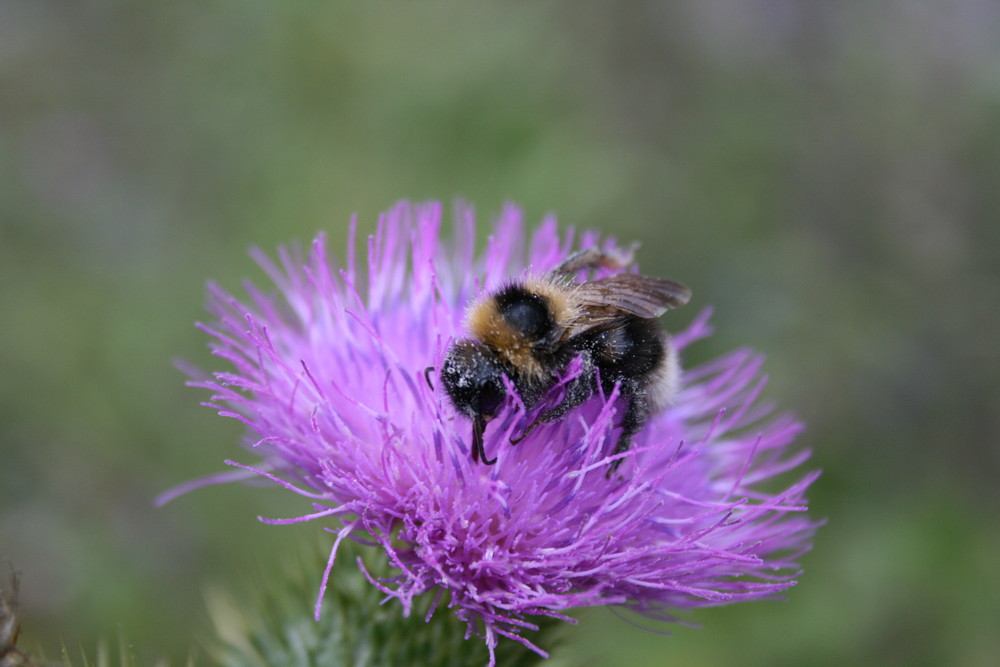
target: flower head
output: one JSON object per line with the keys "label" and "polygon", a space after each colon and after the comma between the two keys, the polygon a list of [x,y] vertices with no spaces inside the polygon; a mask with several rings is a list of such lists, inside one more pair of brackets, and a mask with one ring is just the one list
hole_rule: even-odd
{"label": "flower head", "polygon": [[[482,254],[476,255],[473,212],[458,208],[451,242],[441,241],[442,206],[399,204],[380,218],[377,232],[367,240],[367,262],[357,260],[352,239],[343,265],[328,257],[323,236],[316,239],[307,255],[284,248],[276,264],[259,251],[253,254],[279,289],[275,296],[247,285],[248,300],[240,301],[211,285],[211,309],[218,321],[201,327],[214,338],[213,351],[233,368],[196,383],[214,392],[210,405],[249,426],[249,446],[262,462],[242,469],[263,475],[310,499],[313,509],[301,517],[272,522],[317,520],[335,535],[330,563],[340,542],[349,537],[379,545],[398,575],[369,581],[409,611],[413,598],[429,592],[449,606],[492,650],[502,635],[532,646],[520,633],[533,627],[531,616],[558,616],[571,607],[612,604],[668,620],[672,611],[773,596],[794,584],[795,559],[807,549],[816,524],[804,516],[806,490],[816,474],[804,474],[776,493],[763,490],[761,484],[800,465],[809,455],[789,448],[801,424],[758,403],[761,358],[742,350],[683,372],[683,384],[672,405],[648,419],[615,475],[607,475],[622,406],[616,392],[599,392],[562,419],[541,425],[514,447],[509,443],[525,413],[512,390],[484,438],[493,466],[472,461],[470,421],[458,414],[439,385],[424,378],[427,367],[440,368],[451,342],[464,336],[464,309],[480,293],[527,272],[537,275],[556,267],[575,247],[615,246],[592,233],[560,236],[552,219],[527,236],[518,209],[507,206],[497,219]],[[678,350],[709,334],[707,310],[673,340]],[[580,369],[571,363],[566,377]]]}

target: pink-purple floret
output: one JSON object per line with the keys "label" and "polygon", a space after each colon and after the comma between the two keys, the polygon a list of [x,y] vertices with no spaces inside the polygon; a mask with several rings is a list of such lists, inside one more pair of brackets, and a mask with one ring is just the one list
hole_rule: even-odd
{"label": "pink-purple floret", "polygon": [[[596,396],[563,420],[541,426],[515,447],[508,443],[526,424],[515,394],[487,430],[486,451],[499,459],[493,467],[473,462],[469,452],[471,423],[454,412],[433,372],[425,379],[427,366],[440,367],[450,341],[463,335],[463,310],[476,295],[526,271],[545,273],[575,248],[614,243],[587,232],[575,241],[549,218],[528,238],[519,209],[508,205],[491,226],[484,253],[476,255],[473,211],[457,206],[450,243],[441,240],[442,206],[401,203],[382,215],[363,262],[354,255],[354,223],[343,265],[328,255],[322,235],[307,254],[283,248],[276,264],[259,251],[253,254],[278,288],[276,295],[245,284],[249,300],[240,301],[210,285],[210,309],[218,321],[200,327],[213,337],[213,351],[233,368],[193,384],[214,392],[209,405],[249,426],[251,448],[262,460],[250,466],[229,462],[244,472],[264,475],[312,500],[310,514],[272,523],[317,520],[336,536],[330,563],[341,540],[348,537],[379,545],[399,574],[389,580],[368,579],[409,612],[413,597],[431,593],[469,625],[467,635],[483,635],[492,655],[499,636],[510,637],[546,655],[520,634],[537,627],[527,619],[534,615],[559,616],[572,607],[617,604],[655,618],[671,619],[671,611],[770,597],[795,584],[796,559],[807,550],[817,523],[807,518],[805,492],[818,473],[799,473],[779,492],[760,491],[760,484],[801,466],[809,452],[790,447],[802,424],[757,401],[763,382],[760,356],[743,349],[683,372],[683,386],[672,406],[649,420],[611,479],[607,475],[621,403],[615,396]],[[710,334],[707,309],[673,339],[680,350]]]}

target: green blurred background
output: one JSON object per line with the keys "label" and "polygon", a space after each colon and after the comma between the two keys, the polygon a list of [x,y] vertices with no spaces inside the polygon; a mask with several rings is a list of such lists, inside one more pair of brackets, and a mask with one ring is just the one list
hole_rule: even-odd
{"label": "green blurred background", "polygon": [[609,611],[583,611],[553,663],[605,665],[997,664],[1000,659],[1000,535],[998,531],[1000,242],[1000,7],[994,1],[797,3],[784,1],[651,3],[406,3],[66,2],[0,1],[0,556],[21,572],[25,646],[91,652],[100,640],[128,639],[144,662],[160,658],[179,664],[213,635],[205,611],[205,590],[253,588],[302,542],[315,542],[317,526],[267,527],[254,518],[299,513],[305,505],[281,490],[235,486],[210,488],[154,510],[152,497],[180,481],[220,470],[223,458],[240,456],[240,426],[196,405],[206,395],[185,387],[174,358],[217,369],[192,323],[203,317],[204,281],[212,277],[235,291],[243,277],[262,278],[245,252],[327,232],[338,251],[354,211],[365,229],[396,199],[468,199],[488,218],[508,199],[520,203],[532,223],[554,210],[563,222],[641,240],[644,269],[690,283],[694,305],[670,318],[679,327],[705,305],[715,305],[717,335],[688,352],[689,364],[746,344],[768,354],[769,395],[810,424],[802,440],[825,473],[811,493],[814,516],[828,518],[789,598],[697,612],[669,638],[647,632]]}

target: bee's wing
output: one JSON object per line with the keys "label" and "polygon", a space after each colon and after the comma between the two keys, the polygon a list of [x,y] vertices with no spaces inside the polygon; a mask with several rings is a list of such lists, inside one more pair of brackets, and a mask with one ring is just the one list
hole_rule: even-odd
{"label": "bee's wing", "polygon": [[620,274],[600,280],[582,283],[575,288],[575,299],[583,308],[613,309],[644,318],[652,318],[659,317],[668,310],[680,307],[687,303],[691,295],[690,289],[681,284],[665,279],[632,274]]}
{"label": "bee's wing", "polygon": [[620,274],[603,279],[582,283],[574,287],[574,300],[580,309],[579,317],[568,327],[563,340],[596,327],[612,326],[625,315],[633,315],[643,318],[657,318],[670,309],[678,308],[687,303],[691,295],[690,289],[684,285],[667,279],[631,274]]}

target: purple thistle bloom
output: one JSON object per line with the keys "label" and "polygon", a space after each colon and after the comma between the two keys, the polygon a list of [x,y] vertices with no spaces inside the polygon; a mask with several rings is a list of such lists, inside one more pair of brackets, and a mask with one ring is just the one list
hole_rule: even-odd
{"label": "purple thistle bloom", "polygon": [[[523,430],[525,416],[514,391],[486,432],[485,448],[496,465],[475,464],[470,456],[471,423],[456,413],[438,381],[432,389],[423,375],[428,366],[440,367],[451,340],[464,336],[463,310],[476,295],[512,277],[548,272],[574,249],[572,232],[560,237],[554,220],[547,220],[528,238],[519,211],[510,205],[501,212],[481,257],[474,252],[474,213],[459,207],[451,244],[440,241],[441,205],[403,203],[383,215],[367,246],[367,264],[356,261],[353,224],[346,263],[338,265],[326,253],[324,237],[316,238],[308,255],[283,248],[278,265],[256,250],[254,256],[280,290],[276,297],[247,284],[248,304],[211,285],[211,309],[218,322],[201,328],[214,338],[213,351],[234,368],[193,384],[213,391],[210,406],[245,423],[251,431],[250,446],[263,461],[253,467],[230,462],[242,474],[262,475],[312,500],[313,510],[304,516],[266,522],[337,521],[330,565],[343,538],[381,545],[398,576],[369,582],[400,602],[406,615],[414,597],[431,592],[446,603],[468,626],[466,636],[483,636],[492,656],[499,636],[510,637],[545,655],[520,634],[536,627],[527,617],[541,615],[569,619],[562,612],[573,607],[614,604],[657,619],[672,620],[671,611],[770,597],[795,584],[796,558],[806,551],[817,524],[805,517],[805,491],[818,473],[806,473],[779,492],[763,491],[761,484],[804,463],[809,452],[789,450],[802,425],[756,401],[763,386],[760,356],[741,350],[686,371],[674,404],[645,423],[615,476],[607,476],[622,406],[616,395],[596,395],[562,420],[541,425],[515,447],[508,440]],[[707,310],[673,340],[679,350],[710,333]],[[615,245],[586,232],[575,247]]]}

